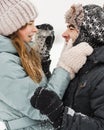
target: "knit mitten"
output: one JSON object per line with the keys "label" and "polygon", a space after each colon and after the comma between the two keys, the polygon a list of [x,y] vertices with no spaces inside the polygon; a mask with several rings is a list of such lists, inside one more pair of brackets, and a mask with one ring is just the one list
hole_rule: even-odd
{"label": "knit mitten", "polygon": [[41,65],[42,63],[42,68],[44,72],[44,73],[46,76],[48,80],[51,76],[50,68],[51,60],[50,59],[46,61],[44,60],[42,60]]}
{"label": "knit mitten", "polygon": [[50,78],[51,74],[50,69],[51,60],[50,59],[50,51],[52,47],[55,37],[54,32],[52,25],[48,24],[43,24],[35,26],[38,28],[38,31],[35,36],[35,46],[34,46],[40,55],[41,59],[41,62],[43,70],[47,78]]}
{"label": "knit mitten", "polygon": [[37,88],[35,92],[30,101],[33,107],[39,110],[40,110],[41,113],[47,115],[49,118],[52,124],[55,128],[60,128],[61,124],[62,124],[62,120],[64,109],[63,103],[62,102],[56,93],[54,92],[41,87]]}
{"label": "knit mitten", "polygon": [[59,59],[57,66],[59,66],[67,70],[70,74],[71,79],[73,79],[75,75],[75,73],[77,73],[82,66],[86,63],[87,57],[88,56],[92,54],[93,50],[93,49],[88,43],[84,42],[81,43],[75,46],[70,48],[70,44],[67,44],[65,45],[60,58]]}
{"label": "knit mitten", "polygon": [[35,45],[38,49],[38,51],[40,55],[42,60],[46,60],[49,59],[50,55],[50,51],[52,47],[55,37],[54,32],[52,25],[48,24],[43,24],[35,26],[38,28],[38,31],[35,36],[35,42],[36,44]]}

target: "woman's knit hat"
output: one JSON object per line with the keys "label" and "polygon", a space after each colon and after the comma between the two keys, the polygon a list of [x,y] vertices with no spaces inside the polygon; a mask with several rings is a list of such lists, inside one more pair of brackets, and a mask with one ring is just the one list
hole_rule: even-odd
{"label": "woman's knit hat", "polygon": [[34,20],[37,16],[37,11],[35,7],[29,0],[0,0],[0,35],[2,35],[7,36],[11,34],[19,29],[27,23]]}
{"label": "woman's knit hat", "polygon": [[104,45],[104,9],[97,5],[91,4],[92,5],[87,5],[82,7],[82,5],[75,5],[71,6],[71,8],[67,11],[65,16],[66,22],[66,23],[70,24],[74,24],[75,27],[80,30],[80,32],[79,36],[76,41],[77,44],[84,41],[84,42],[88,42],[93,46],[99,46]]}

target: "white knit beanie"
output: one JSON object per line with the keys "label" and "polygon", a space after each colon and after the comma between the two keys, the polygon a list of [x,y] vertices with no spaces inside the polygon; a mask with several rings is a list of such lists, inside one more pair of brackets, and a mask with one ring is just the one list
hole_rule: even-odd
{"label": "white knit beanie", "polygon": [[37,17],[37,11],[35,6],[28,0],[0,0],[0,35],[2,35],[7,36],[11,34],[19,29],[27,23],[28,23],[33,20]]}

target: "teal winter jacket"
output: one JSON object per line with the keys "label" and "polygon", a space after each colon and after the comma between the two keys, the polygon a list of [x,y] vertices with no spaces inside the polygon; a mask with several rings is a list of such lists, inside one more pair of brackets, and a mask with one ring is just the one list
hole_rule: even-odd
{"label": "teal winter jacket", "polygon": [[45,87],[54,91],[62,98],[65,91],[70,80],[70,77],[68,72],[61,68],[58,68],[54,69],[54,70],[51,77],[48,82],[45,76],[44,76],[42,80],[39,84],[32,81],[32,79],[28,76],[24,70],[24,69],[21,64],[20,58],[18,55],[16,50],[12,44],[10,39],[1,35],[0,36],[0,120],[5,122],[7,127],[7,130],[51,130],[53,129],[48,119],[45,115],[43,115],[37,110],[32,107],[30,103],[30,100],[36,89],[36,88],[40,86]]}

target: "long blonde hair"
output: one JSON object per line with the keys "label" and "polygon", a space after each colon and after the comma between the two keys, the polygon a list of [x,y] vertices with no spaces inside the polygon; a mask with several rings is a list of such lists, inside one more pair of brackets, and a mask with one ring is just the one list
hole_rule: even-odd
{"label": "long blonde hair", "polygon": [[30,77],[32,80],[38,83],[42,80],[43,71],[42,70],[41,61],[39,56],[37,52],[32,48],[31,49],[29,52],[25,44],[16,34],[15,32],[14,34],[13,34],[9,36],[12,40],[12,42],[16,49],[20,57],[22,65],[24,68],[26,72]]}

